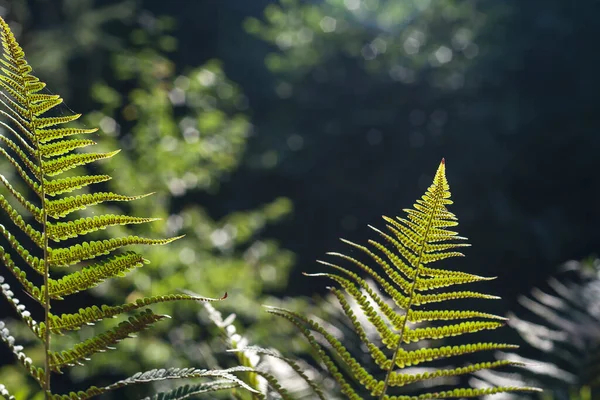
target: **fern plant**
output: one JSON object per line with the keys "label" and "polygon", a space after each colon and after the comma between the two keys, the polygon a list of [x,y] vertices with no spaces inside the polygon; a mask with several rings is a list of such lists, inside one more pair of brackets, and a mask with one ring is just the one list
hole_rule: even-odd
{"label": "fern plant", "polygon": [[[205,377],[218,379],[193,386],[187,386],[157,397],[174,399],[188,397],[194,394],[241,386],[251,389],[232,374],[237,370],[211,371],[190,368],[146,371],[104,387],[94,387],[62,395],[52,393],[51,374],[61,374],[66,368],[81,365],[94,354],[111,349],[115,344],[147,328],[168,316],[155,313],[146,307],[158,303],[180,300],[199,301],[219,300],[184,294],[145,297],[127,304],[112,306],[105,305],[82,308],[73,313],[55,314],[51,307],[55,302],[97,286],[107,279],[121,276],[144,265],[148,261],[138,252],[121,250],[128,245],[163,245],[180,238],[154,239],[131,235],[100,240],[90,240],[88,235],[112,226],[148,223],[156,219],[121,215],[104,214],[75,219],[71,217],[79,210],[109,201],[131,202],[147,195],[128,196],[104,191],[70,194],[111,179],[110,175],[77,174],[75,168],[115,156],[119,150],[107,153],[79,152],[83,148],[95,144],[93,140],[80,137],[97,131],[68,125],[79,118],[80,114],[62,115],[56,107],[62,103],[61,96],[42,93],[45,85],[35,76],[7,23],[0,17],[0,33],[2,45],[2,56],[0,70],[0,142],[0,153],[14,168],[13,173],[0,176],[4,191],[0,196],[0,207],[14,227],[0,226],[4,241],[0,247],[0,258],[5,269],[12,273],[21,289],[44,314],[40,321],[33,318],[39,311],[29,312],[2,275],[0,279],[1,292],[16,313],[43,346],[43,361],[38,365],[33,363],[9,331],[5,323],[0,320],[0,338],[14,354],[16,358],[45,393],[46,399],[85,399],[129,385],[168,379]],[[132,314],[116,326],[66,349],[54,350],[51,345],[53,337],[127,313]],[[11,399],[10,388],[0,384],[0,397]]]}
{"label": "fern plant", "polygon": [[[517,348],[511,344],[475,341],[464,345],[451,345],[435,346],[427,341],[499,328],[505,324],[505,318],[484,312],[438,308],[427,310],[423,306],[433,303],[451,304],[450,300],[467,299],[485,300],[498,297],[472,291],[441,291],[437,289],[492,279],[463,272],[431,267],[432,263],[452,257],[463,256],[456,249],[468,246],[458,234],[446,228],[457,226],[457,218],[445,207],[451,203],[449,187],[445,174],[445,163],[442,159],[432,184],[411,210],[405,208],[408,218],[386,218],[388,233],[372,227],[383,239],[386,245],[370,239],[368,247],[343,240],[356,251],[363,254],[383,272],[378,271],[359,259],[338,253],[328,253],[351,264],[367,275],[391,300],[385,298],[374,285],[352,270],[337,264],[320,261],[336,272],[309,274],[330,278],[337,285],[329,289],[337,299],[374,364],[372,369],[358,362],[341,340],[319,323],[299,313],[280,308],[269,308],[271,313],[286,318],[299,328],[339,386],[342,393],[348,399],[361,399],[363,391],[378,399],[415,399],[475,397],[510,391],[534,392],[540,390],[533,387],[504,386],[476,388],[459,388],[437,391],[426,390],[419,395],[399,395],[391,393],[398,388],[410,388],[412,384],[421,383],[430,388],[438,378],[458,377],[485,369],[493,369],[521,363],[506,360],[478,362],[463,366],[436,367],[428,370],[416,370],[411,367],[434,361],[484,351]],[[362,316],[355,312],[355,304],[362,310]],[[432,322],[434,326],[419,326],[424,322]],[[420,348],[407,347],[412,343],[420,344]]]}
{"label": "fern plant", "polygon": [[[528,295],[519,296],[519,305],[508,314],[510,320],[509,324],[519,333],[524,344],[521,355],[509,354],[499,354],[500,358],[530,363],[531,367],[526,370],[510,371],[503,373],[495,371],[479,374],[479,378],[491,383],[502,381],[509,376],[528,384],[540,385],[552,391],[553,399],[565,399],[577,392],[583,398],[597,398],[600,394],[600,310],[597,305],[600,298],[600,259],[586,261],[570,261],[561,266],[557,272],[544,284],[534,288]],[[519,400],[523,398],[515,394],[508,399]]]}

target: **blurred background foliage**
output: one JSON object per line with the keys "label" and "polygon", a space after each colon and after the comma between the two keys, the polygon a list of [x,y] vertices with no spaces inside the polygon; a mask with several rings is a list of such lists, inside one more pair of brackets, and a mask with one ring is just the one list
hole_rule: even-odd
{"label": "blurred background foliage", "polygon": [[[336,238],[343,236],[357,242],[368,237],[367,223],[376,223],[382,214],[396,215],[425,189],[439,160],[445,156],[461,232],[474,244],[459,267],[473,273],[499,277],[488,290],[503,297],[490,311],[498,313],[518,307],[518,296],[544,283],[560,263],[593,255],[600,245],[597,229],[600,197],[596,161],[600,138],[595,132],[600,121],[594,100],[600,85],[595,48],[600,26],[594,22],[600,6],[595,1],[520,0],[196,0],[0,0],[0,14],[10,22],[37,75],[65,98],[67,106],[86,115],[85,125],[101,127],[97,142],[104,149],[123,148],[122,154],[98,167],[115,177],[106,186],[124,193],[157,193],[130,205],[132,215],[163,217],[145,233],[156,236],[186,234],[185,238],[165,247],[143,249],[152,263],[124,280],[110,282],[80,300],[83,305],[187,289],[212,298],[228,293],[230,298],[214,306],[226,314],[237,313],[236,322],[251,343],[299,352],[302,344],[290,341],[290,326],[267,318],[259,304],[291,303],[298,311],[313,307],[313,303],[290,297],[322,292],[324,287],[300,274],[318,270],[314,260],[342,247]],[[166,311],[176,318],[138,340],[120,345],[135,356],[119,358],[124,373],[159,366],[236,365],[235,355],[211,361],[211,351],[223,345],[206,312],[196,305],[179,305]],[[114,380],[114,353],[103,356],[58,383],[66,389]],[[18,379],[10,367],[2,367],[0,376]]]}

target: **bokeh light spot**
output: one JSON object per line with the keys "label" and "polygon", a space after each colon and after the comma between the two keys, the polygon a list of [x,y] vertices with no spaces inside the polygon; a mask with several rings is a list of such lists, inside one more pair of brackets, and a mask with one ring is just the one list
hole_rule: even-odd
{"label": "bokeh light spot", "polygon": [[344,0],[344,3],[347,9],[352,11],[357,10],[360,8],[361,1],[359,0]]}
{"label": "bokeh light spot", "polygon": [[445,46],[441,46],[435,51],[434,55],[437,61],[441,64],[443,64],[447,63],[451,61],[453,56],[453,53],[451,49]]}
{"label": "bokeh light spot", "polygon": [[321,29],[326,33],[330,33],[335,31],[337,23],[336,19],[329,16],[326,16],[321,19],[320,24]]}

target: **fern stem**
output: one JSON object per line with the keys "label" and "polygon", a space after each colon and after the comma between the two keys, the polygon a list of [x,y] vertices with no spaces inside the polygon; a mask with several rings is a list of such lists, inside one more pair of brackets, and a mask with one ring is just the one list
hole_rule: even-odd
{"label": "fern stem", "polygon": [[[390,367],[387,371],[382,390],[379,400],[384,400],[389,384],[391,374],[396,364],[396,361],[400,352],[404,335],[408,320],[408,316],[411,309],[414,297],[414,293],[419,276],[419,271],[425,247],[425,243],[434,218],[432,212],[428,218],[426,229],[423,235],[423,238],[420,244],[421,246],[417,259],[414,278],[408,295],[409,301],[406,308],[406,312],[399,337],[398,343],[392,358]],[[443,185],[441,185],[439,189],[440,193],[436,196],[433,209],[436,209],[439,201],[443,198]]]}
{"label": "fern stem", "polygon": [[[44,255],[43,259],[44,265],[44,321],[46,326],[44,338],[44,348],[45,352],[44,367],[45,374],[44,381],[45,399],[49,400],[50,392],[51,388],[50,383],[51,376],[50,369],[50,323],[49,318],[50,308],[49,285],[49,266],[47,261],[48,257],[48,249],[47,220],[47,214],[45,204],[43,207],[43,235]],[[43,172],[41,182],[42,202],[45,203],[44,185]]]}
{"label": "fern stem", "polygon": [[[42,219],[42,233],[43,255],[43,271],[44,289],[43,293],[44,299],[44,320],[45,328],[43,341],[44,343],[44,385],[43,389],[45,393],[45,399],[50,400],[51,383],[50,356],[50,340],[51,342],[50,320],[49,316],[50,312],[49,279],[48,248],[48,242],[47,221],[48,217],[46,203],[46,199],[44,181],[44,175],[42,157],[39,140],[36,137],[36,151],[38,166],[40,173],[40,181],[42,209],[43,216]],[[33,129],[35,132],[35,116],[30,112]]]}

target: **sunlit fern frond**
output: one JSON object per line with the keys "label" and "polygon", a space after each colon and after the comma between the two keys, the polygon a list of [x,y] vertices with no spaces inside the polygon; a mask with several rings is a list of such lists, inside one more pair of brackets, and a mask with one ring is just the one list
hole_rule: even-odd
{"label": "sunlit fern frond", "polygon": [[[453,388],[437,391],[426,390],[418,395],[413,391],[405,392],[418,382],[429,388],[439,378],[461,376],[485,369],[492,369],[518,364],[510,361],[481,361],[460,367],[436,367],[428,372],[416,373],[408,367],[425,365],[433,361],[458,357],[473,353],[516,348],[512,344],[474,341],[461,345],[435,345],[437,340],[498,328],[505,324],[504,318],[483,312],[457,309],[427,308],[430,303],[454,304],[451,300],[467,299],[484,300],[498,297],[473,291],[454,290],[454,286],[491,279],[467,273],[438,268],[435,263],[448,258],[463,256],[458,250],[467,246],[465,239],[449,229],[457,225],[457,217],[446,208],[451,204],[449,187],[445,174],[445,163],[442,159],[432,184],[411,209],[405,209],[407,217],[394,219],[385,217],[387,232],[371,227],[381,237],[382,241],[369,240],[369,247],[346,241],[357,255],[364,255],[368,261],[338,253],[328,253],[353,268],[330,262],[320,262],[332,268],[332,272],[313,274],[331,279],[336,285],[329,289],[336,297],[375,367],[370,369],[361,364],[348,350],[342,341],[316,321],[298,313],[280,308],[269,308],[271,313],[284,317],[298,327],[311,344],[320,359],[340,386],[340,390],[348,399],[360,399],[365,392],[378,399],[414,399],[476,397],[490,394],[515,391],[531,392],[540,390],[532,387],[505,386],[484,388]],[[360,275],[365,275],[381,289],[385,296],[372,286]],[[362,312],[363,318],[358,317],[350,303],[355,303]],[[376,331],[377,340],[373,340],[366,330]],[[427,326],[420,324],[425,321],[430,322]],[[416,347],[410,343],[422,344]]]}
{"label": "sunlit fern frond", "polygon": [[[123,305],[109,306],[105,305],[82,308],[72,313],[54,315],[51,309],[53,302],[64,300],[67,305],[71,303],[69,296],[92,288],[109,279],[119,277],[148,263],[139,253],[121,250],[132,245],[163,245],[180,238],[155,239],[136,236],[112,237],[102,240],[90,240],[88,235],[116,226],[149,223],[157,219],[125,215],[99,214],[77,219],[77,212],[105,202],[127,202],[136,200],[147,195],[125,195],[94,190],[94,185],[112,179],[107,175],[85,175],[85,167],[94,162],[109,159],[117,154],[120,150],[104,153],[82,151],[96,143],[89,136],[98,130],[72,125],[81,115],[63,113],[58,107],[63,101],[59,95],[43,93],[45,84],[35,77],[8,24],[0,17],[0,40],[2,44],[0,63],[0,155],[7,166],[0,175],[0,208],[9,226],[1,225],[0,261],[20,287],[16,290],[6,282],[7,275],[0,276],[1,293],[15,312],[44,346],[44,365],[35,365],[0,320],[0,337],[18,361],[39,384],[49,398],[61,399],[88,398],[126,385],[157,380],[196,377],[220,378],[211,386],[198,386],[208,390],[232,385],[245,386],[230,372],[202,371],[198,370],[158,371],[135,376],[104,388],[91,388],[87,391],[62,395],[51,394],[50,373],[60,373],[66,368],[81,364],[97,353],[112,349],[115,344],[140,332],[166,317],[145,308],[153,304],[180,300],[197,301],[219,300],[183,294],[147,297]],[[51,348],[51,335],[79,329],[87,325],[137,311],[115,327],[66,349],[55,350]],[[36,310],[29,311],[16,295],[23,292],[35,302]],[[2,386],[0,396],[8,397],[8,389]],[[52,278],[57,269],[62,269],[60,279]],[[44,318],[37,322],[32,316],[41,314]],[[229,383],[218,383],[225,378]]]}
{"label": "sunlit fern frond", "polygon": [[7,400],[16,400],[15,397],[10,394],[4,385],[0,384],[0,396]]}
{"label": "sunlit fern frond", "polygon": [[276,359],[281,361],[278,366],[280,370],[283,365],[291,370],[295,380],[301,380],[308,389],[310,398],[325,400],[325,396],[320,387],[308,377],[303,368],[295,361],[282,356],[277,350],[248,345],[248,340],[239,333],[237,328],[234,324],[236,314],[230,314],[226,318],[208,302],[203,305],[208,313],[209,319],[215,324],[224,340],[227,351],[236,355],[238,364],[248,368],[249,373],[245,377],[245,382],[259,393],[258,395],[268,399],[273,398],[280,398],[284,400],[297,400],[305,397],[297,390],[288,390],[288,380],[281,379],[281,371],[276,371],[267,359]]}
{"label": "sunlit fern frond", "polygon": [[554,395],[556,399],[563,398],[586,387],[592,391],[592,398],[600,397],[600,294],[600,260],[588,262],[571,261],[564,264],[544,285],[534,288],[529,295],[520,297],[518,307],[509,313],[510,324],[519,334],[524,341],[520,355],[508,353],[499,355],[504,359],[529,363],[529,368],[516,370],[503,374],[497,372],[480,374],[480,378],[489,382],[496,382],[507,377],[517,378],[527,383],[542,386]]}
{"label": "sunlit fern frond", "polygon": [[[240,387],[254,393],[254,390],[234,374],[240,372],[245,372],[245,368],[232,368],[225,370],[212,370],[188,368],[170,368],[168,369],[156,369],[144,372],[139,372],[130,377],[101,388],[95,387],[91,387],[86,390],[66,395],[55,395],[50,398],[53,400],[71,400],[75,394],[77,400],[86,400],[93,397],[104,394],[110,391],[132,385],[169,380],[197,378],[217,378],[217,380],[213,380],[192,386],[186,385],[166,393],[160,393],[153,397],[159,399],[167,398],[174,399],[182,399],[198,394],[230,389]],[[164,397],[166,396],[181,396],[179,397]],[[180,397],[185,394],[188,397]]]}
{"label": "sunlit fern frond", "polygon": [[141,400],[181,400],[193,398],[199,395],[224,390],[228,390],[236,388],[240,386],[228,380],[218,380],[195,385],[186,385],[167,392],[161,392],[151,397],[147,397]]}

